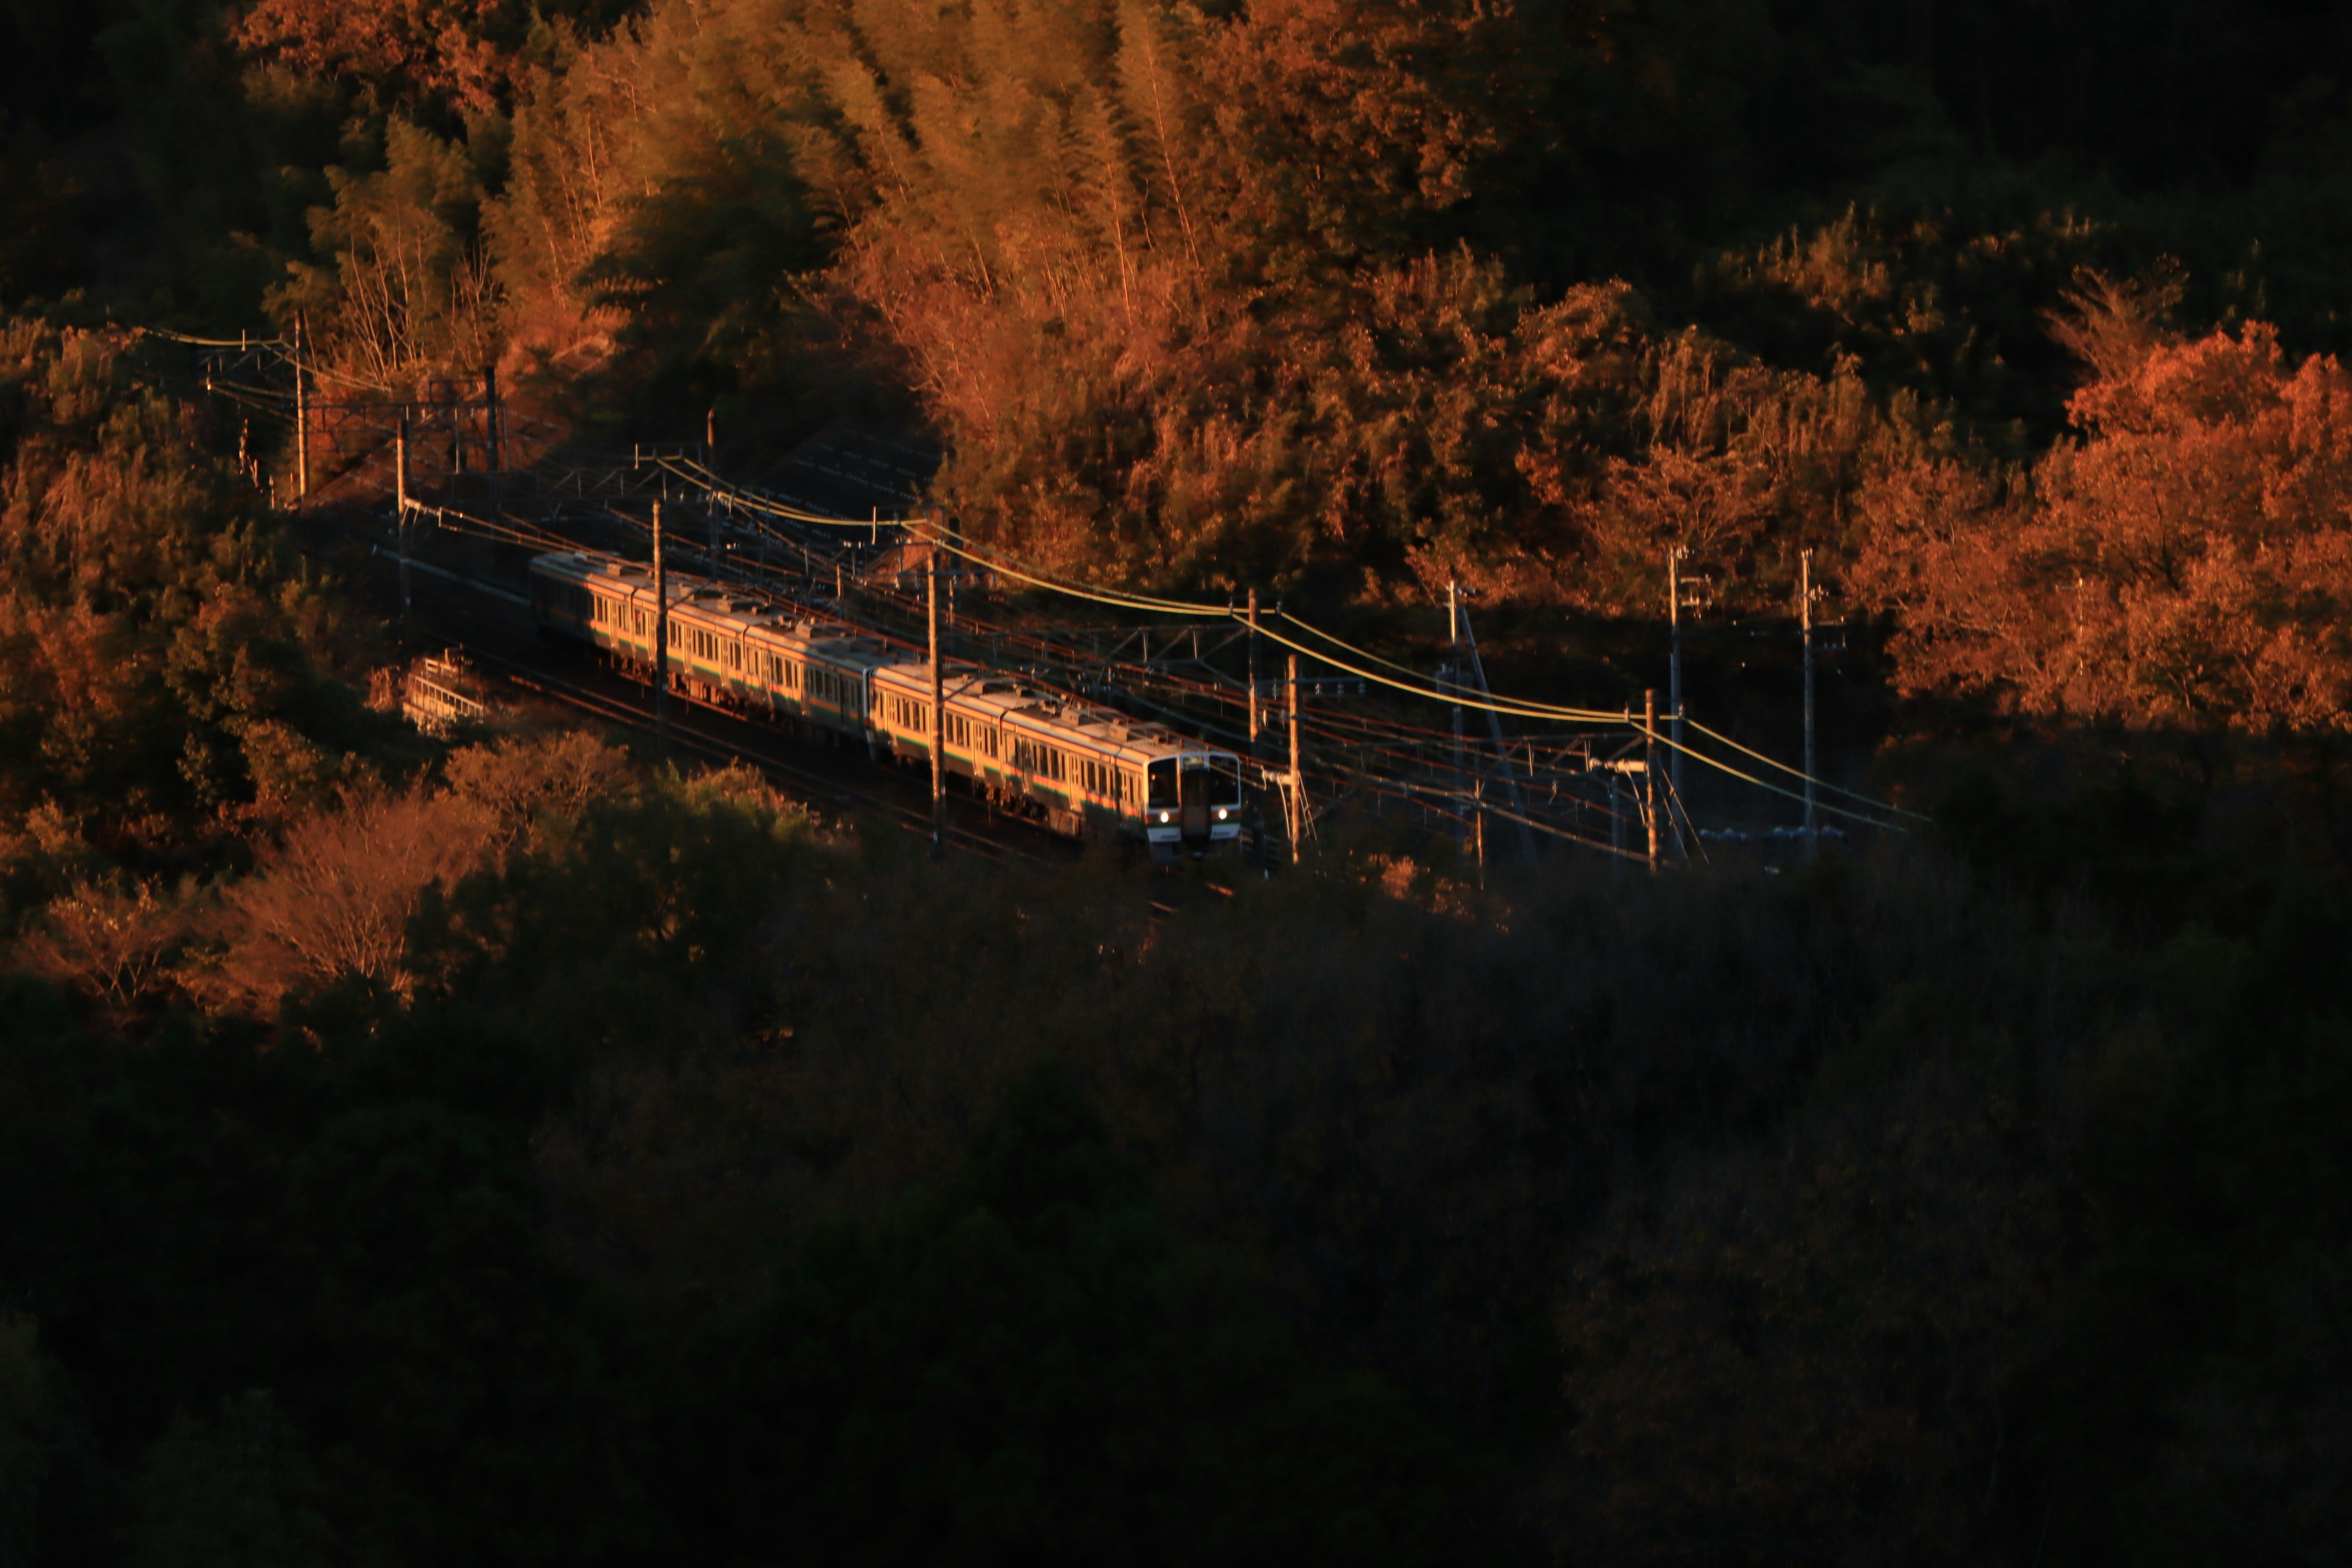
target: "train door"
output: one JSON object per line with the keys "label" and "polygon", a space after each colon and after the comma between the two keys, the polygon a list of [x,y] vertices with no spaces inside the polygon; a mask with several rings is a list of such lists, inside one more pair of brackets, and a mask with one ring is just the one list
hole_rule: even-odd
{"label": "train door", "polygon": [[1213,798],[1216,794],[1216,777],[1208,756],[1187,755],[1181,758],[1180,784],[1181,805],[1180,820],[1185,839],[1203,839],[1209,837]]}

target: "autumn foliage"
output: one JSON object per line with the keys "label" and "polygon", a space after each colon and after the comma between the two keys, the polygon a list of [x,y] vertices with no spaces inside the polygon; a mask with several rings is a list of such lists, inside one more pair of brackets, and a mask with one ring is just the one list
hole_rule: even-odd
{"label": "autumn foliage", "polygon": [[2150,724],[2254,731],[2344,729],[2352,715],[2352,379],[2333,357],[2289,359],[2271,327],[2254,323],[2189,341],[2148,339],[2101,357],[2067,407],[2078,433],[2028,470],[1999,476],[1953,455],[1914,449],[1885,462],[1867,490],[1877,527],[1856,565],[1856,579],[1899,617],[1895,648],[1904,686],[1915,691],[1986,692],[2024,712]]}

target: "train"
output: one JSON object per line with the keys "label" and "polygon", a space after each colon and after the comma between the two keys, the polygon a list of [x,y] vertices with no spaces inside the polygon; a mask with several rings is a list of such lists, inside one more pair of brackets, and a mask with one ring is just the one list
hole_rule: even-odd
{"label": "train", "polygon": [[[1150,722],[971,663],[946,658],[941,669],[942,770],[996,805],[1072,837],[1119,836],[1141,839],[1161,861],[1240,841],[1244,822],[1244,776],[1239,756]],[[929,659],[845,626],[819,621],[702,577],[667,573],[670,687],[699,700],[867,746],[872,754],[929,764],[933,679]],[[590,647],[642,679],[653,678],[656,601],[652,566],[593,551],[573,550],[538,554],[529,567],[533,623],[547,636]]]}

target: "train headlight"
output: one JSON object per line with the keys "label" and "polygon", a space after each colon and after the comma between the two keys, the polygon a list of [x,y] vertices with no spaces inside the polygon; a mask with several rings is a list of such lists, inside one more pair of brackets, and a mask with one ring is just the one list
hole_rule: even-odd
{"label": "train headlight", "polygon": [[1171,819],[1171,814],[1164,810],[1159,813],[1158,820],[1162,824],[1168,824]]}
{"label": "train headlight", "polygon": [[1223,808],[1218,808],[1214,814],[1217,821],[1226,821],[1229,812]]}

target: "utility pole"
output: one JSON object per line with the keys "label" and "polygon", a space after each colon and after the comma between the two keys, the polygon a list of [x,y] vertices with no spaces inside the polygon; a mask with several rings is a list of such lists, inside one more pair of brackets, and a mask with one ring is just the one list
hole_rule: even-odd
{"label": "utility pole", "polygon": [[306,313],[298,312],[295,326],[294,377],[295,387],[296,502],[298,508],[306,498],[310,488],[308,397],[305,364],[307,336]]}
{"label": "utility pole", "polygon": [[1644,788],[1648,868],[1654,876],[1659,864],[1659,795],[1657,786],[1656,696],[1654,689],[1644,689]]}
{"label": "utility pole", "polygon": [[1809,861],[1818,857],[1816,788],[1815,689],[1812,630],[1813,589],[1811,581],[1811,549],[1801,551],[1801,624],[1802,645],[1804,800],[1804,830]]}
{"label": "utility pole", "polygon": [[1620,790],[1620,774],[1614,769],[1604,775],[1608,795],[1608,812],[1610,822],[1611,847],[1613,852],[1611,861],[1612,879],[1622,873],[1622,852],[1623,848],[1624,826],[1619,803]]}
{"label": "utility pole", "polygon": [[1248,647],[1248,734],[1251,755],[1255,758],[1260,731],[1258,641],[1258,591],[1254,587],[1248,591],[1247,606]]}
{"label": "utility pole", "polygon": [[[1474,630],[1466,612],[1457,610],[1457,621],[1470,660],[1470,672],[1476,680],[1478,692],[1486,700],[1486,718],[1499,769],[1515,818],[1523,852],[1531,868],[1537,862],[1534,837],[1525,818],[1526,807],[1512,774],[1497,714],[1493,706],[1493,693],[1485,673]],[[1479,801],[1477,825],[1481,844],[1480,859],[1484,864],[1484,779],[1476,795]]]}
{"label": "utility pole", "polygon": [[1300,844],[1306,816],[1301,763],[1300,729],[1300,701],[1297,656],[1292,653],[1287,659],[1287,708],[1289,754],[1287,812],[1292,860],[1296,865],[1300,858]]}
{"label": "utility pole", "polygon": [[1685,552],[1679,546],[1670,546],[1667,552],[1667,570],[1670,625],[1670,670],[1669,704],[1675,750],[1669,763],[1675,795],[1682,795],[1684,785],[1684,745],[1685,742],[1682,647],[1680,618],[1682,583],[1678,567]]}
{"label": "utility pole", "polygon": [[[1448,591],[1449,637],[1449,662],[1447,668],[1447,684],[1457,699],[1452,709],[1453,758],[1454,786],[1457,792],[1462,791],[1466,782],[1464,750],[1464,721],[1462,708],[1458,700],[1461,687],[1461,625],[1458,582],[1449,577]],[[1468,837],[1469,826],[1466,821],[1456,821],[1457,845],[1462,844]]]}
{"label": "utility pole", "polygon": [[931,857],[935,862],[943,858],[945,827],[943,679],[940,630],[940,554],[935,542],[929,563],[928,604],[928,626],[931,700],[929,721],[929,751],[932,811]]}
{"label": "utility pole", "polygon": [[667,689],[669,677],[668,661],[667,574],[664,547],[662,502],[657,499],[652,502],[652,563],[656,602],[653,646],[656,730],[657,753],[666,761],[668,755],[668,717]]}
{"label": "utility pole", "polygon": [[486,444],[488,472],[494,475],[501,473],[503,465],[500,426],[501,411],[496,364],[492,363],[485,368]]}
{"label": "utility pole", "polygon": [[1475,854],[1482,887],[1484,883],[1486,861],[1486,816],[1483,806],[1486,779],[1482,776],[1476,783],[1475,793],[1478,804],[1475,818]]}
{"label": "utility pole", "polygon": [[398,544],[403,621],[408,617],[412,604],[409,549],[409,528],[411,503],[409,493],[409,452],[411,427],[409,415],[404,410],[399,418],[395,434],[395,483],[396,531]]}

